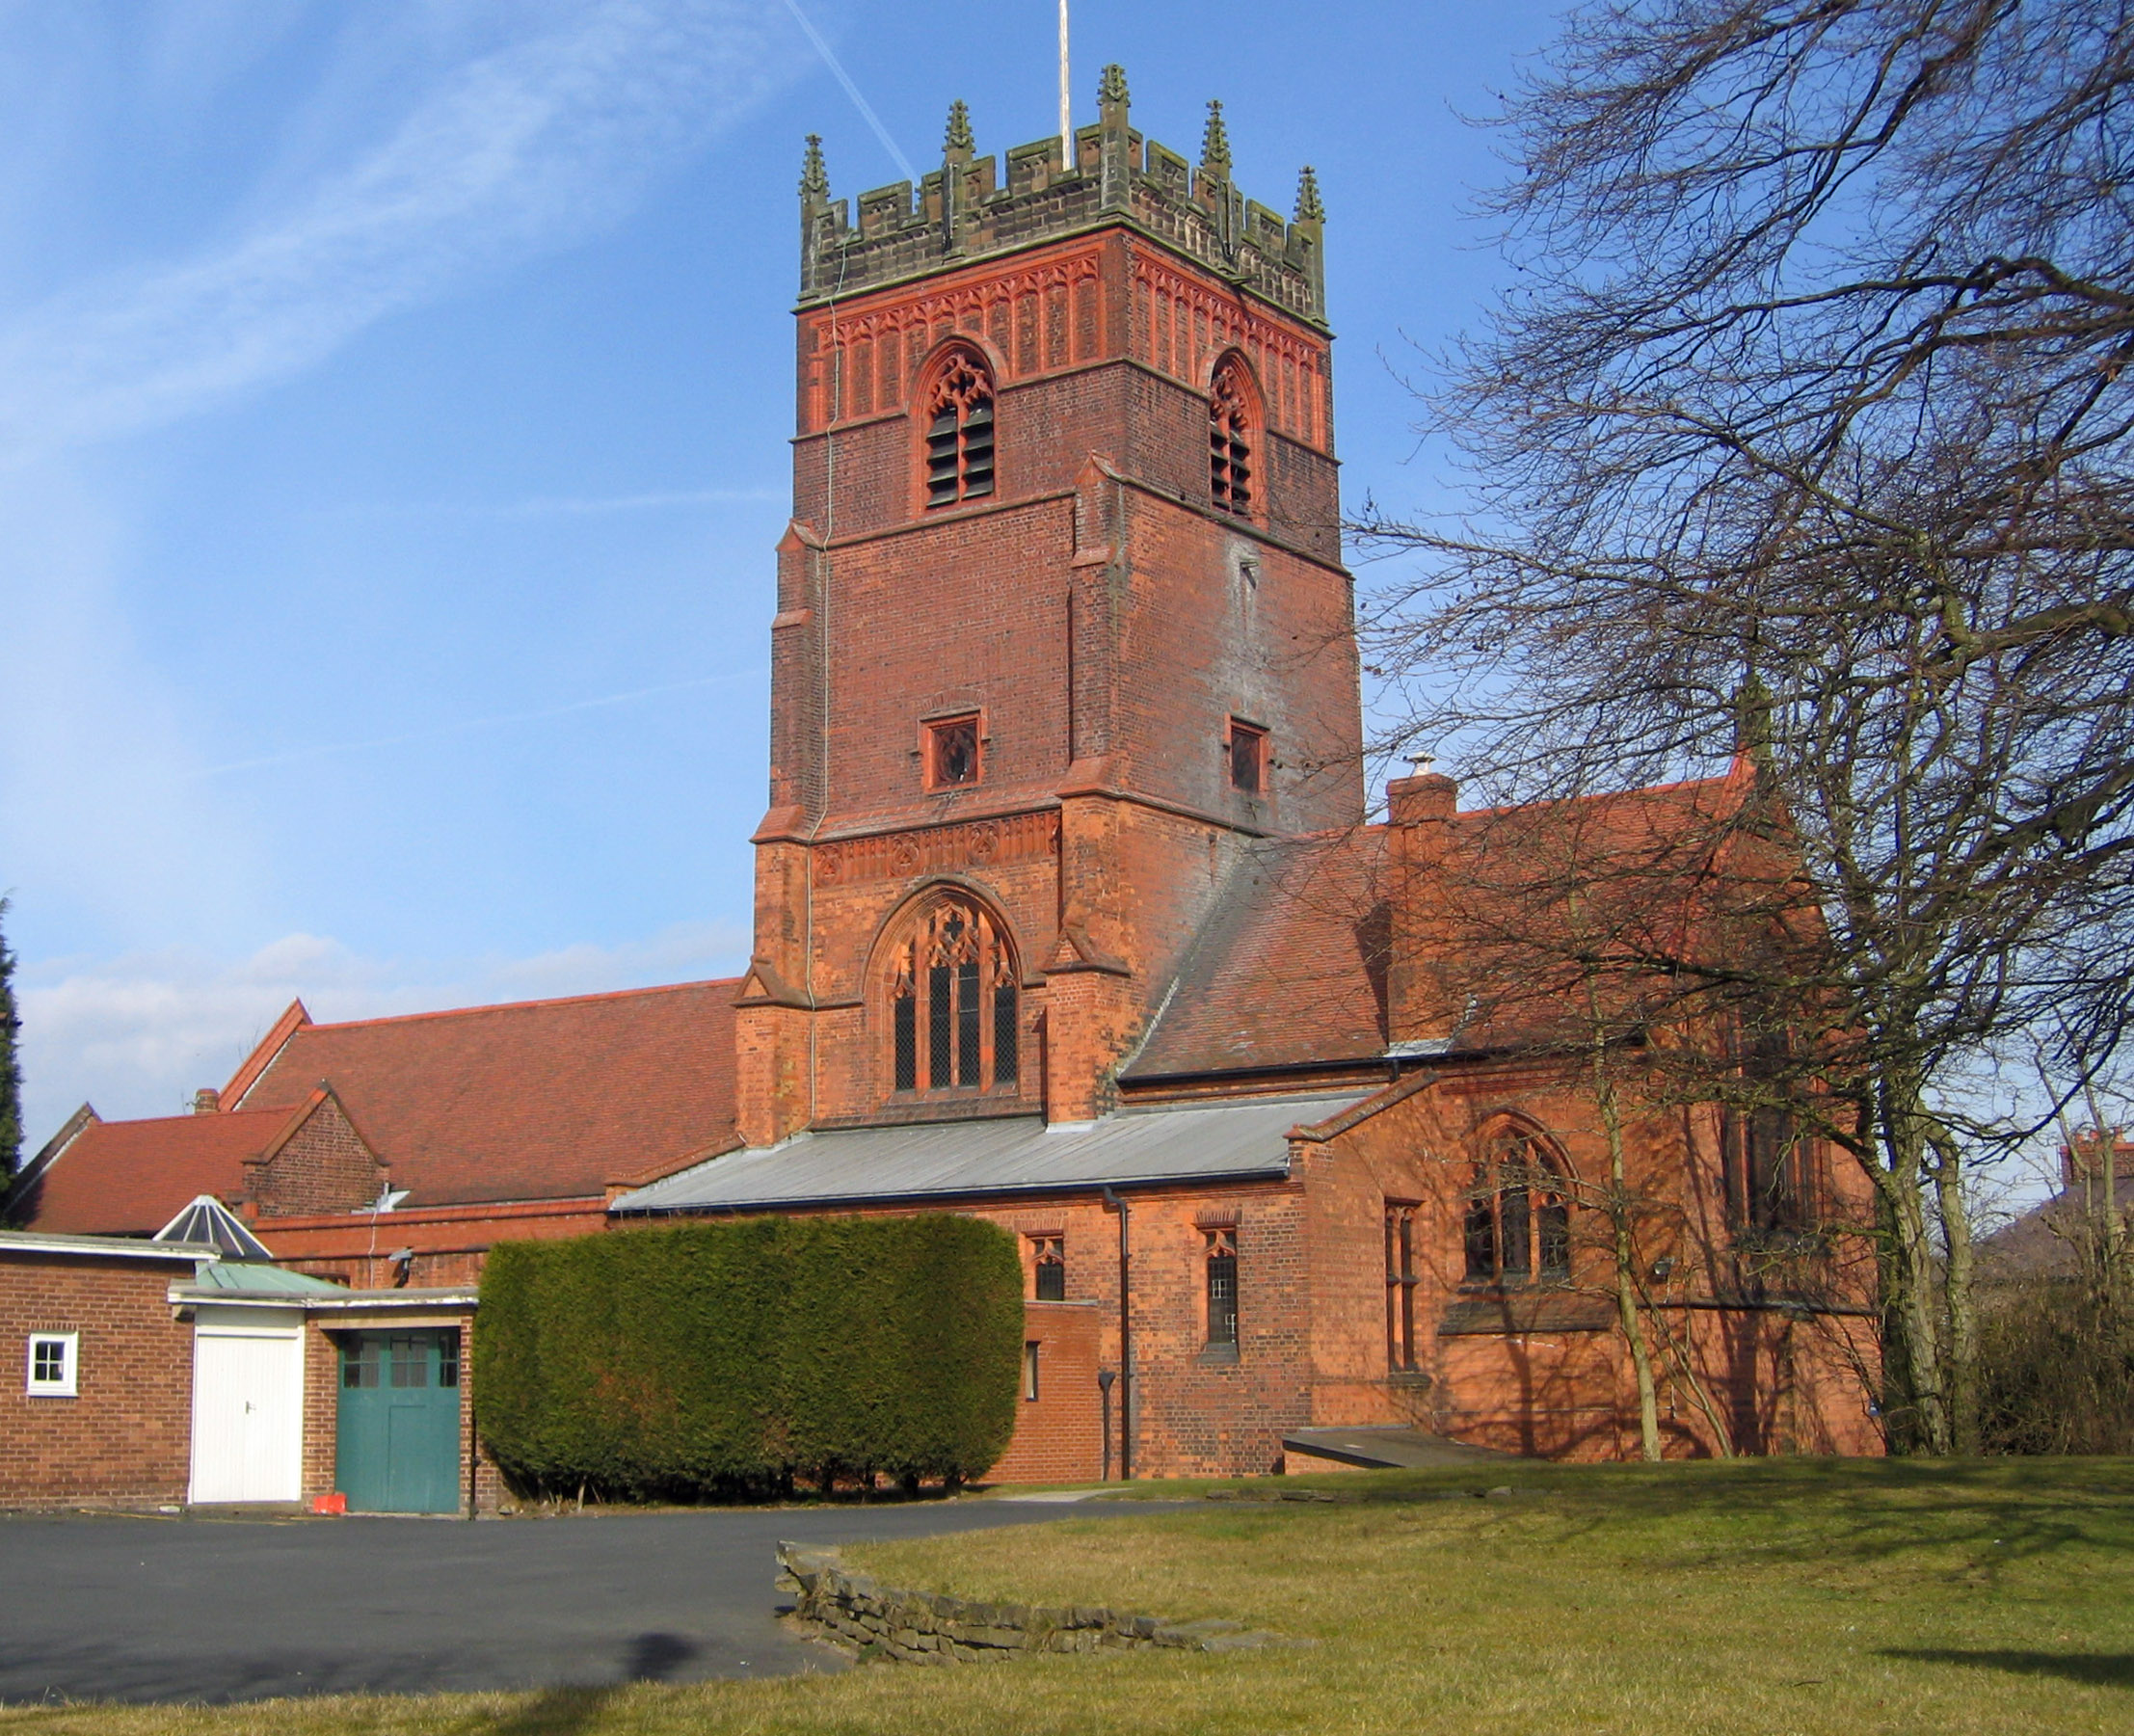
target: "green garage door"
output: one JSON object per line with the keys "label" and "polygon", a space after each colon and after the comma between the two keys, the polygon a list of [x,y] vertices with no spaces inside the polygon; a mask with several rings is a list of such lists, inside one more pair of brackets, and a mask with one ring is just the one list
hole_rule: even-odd
{"label": "green garage door", "polygon": [[336,1488],[346,1496],[351,1510],[378,1512],[449,1512],[459,1509],[460,1414],[459,1392],[460,1344],[457,1329],[350,1334],[342,1337],[336,1449]]}

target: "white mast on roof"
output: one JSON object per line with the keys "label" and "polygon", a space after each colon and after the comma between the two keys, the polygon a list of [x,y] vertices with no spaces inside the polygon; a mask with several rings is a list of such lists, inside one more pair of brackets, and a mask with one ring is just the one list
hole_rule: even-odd
{"label": "white mast on roof", "polygon": [[1058,0],[1058,84],[1059,126],[1063,151],[1063,168],[1071,172],[1075,166],[1075,151],[1071,126],[1071,110],[1069,54],[1069,0]]}

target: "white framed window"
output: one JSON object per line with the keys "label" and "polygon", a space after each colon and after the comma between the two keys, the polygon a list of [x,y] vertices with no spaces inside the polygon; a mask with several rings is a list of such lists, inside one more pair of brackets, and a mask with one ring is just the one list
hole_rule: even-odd
{"label": "white framed window", "polygon": [[30,1396],[75,1397],[77,1393],[78,1332],[45,1332],[29,1334],[27,1360],[27,1392]]}

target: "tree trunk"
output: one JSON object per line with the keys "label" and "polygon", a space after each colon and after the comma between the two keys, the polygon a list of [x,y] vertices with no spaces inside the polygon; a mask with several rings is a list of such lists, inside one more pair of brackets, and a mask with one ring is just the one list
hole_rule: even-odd
{"label": "tree trunk", "polygon": [[1933,1256],[1922,1188],[1925,1144],[1917,1093],[1908,1082],[1883,1078],[1878,1110],[1881,1162],[1868,1163],[1881,1199],[1883,1229],[1881,1263],[1885,1358],[1885,1428],[1892,1449],[1946,1456],[1953,1446],[1942,1378],[1943,1360],[1933,1295]]}
{"label": "tree trunk", "polygon": [[1946,1394],[1951,1449],[1959,1455],[1975,1456],[1981,1449],[1976,1313],[1973,1281],[1973,1252],[1963,1181],[1957,1149],[1943,1137],[1934,1139],[1933,1173],[1944,1242],[1943,1295],[1945,1372],[1942,1387]]}
{"label": "tree trunk", "polygon": [[1593,1049],[1593,1082],[1610,1158],[1609,1214],[1611,1220],[1616,1304],[1619,1323],[1630,1352],[1639,1402],[1641,1457],[1648,1463],[1662,1459],[1656,1384],[1641,1303],[1638,1260],[1619,1114],[1613,1081],[1607,1073],[1605,1046],[1597,1041]]}

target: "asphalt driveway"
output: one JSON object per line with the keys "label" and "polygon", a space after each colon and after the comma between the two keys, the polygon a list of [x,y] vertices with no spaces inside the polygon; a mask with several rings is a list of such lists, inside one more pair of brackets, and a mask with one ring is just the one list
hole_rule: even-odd
{"label": "asphalt driveway", "polygon": [[907,1507],[712,1510],[482,1522],[397,1519],[254,1520],[82,1515],[0,1517],[0,1702],[99,1698],[138,1701],[222,1700],[344,1692],[420,1693],[780,1674],[840,1667],[835,1654],[791,1639],[776,1624],[775,1544],[782,1537],[831,1545],[989,1528],[1116,1508],[967,1500]]}

